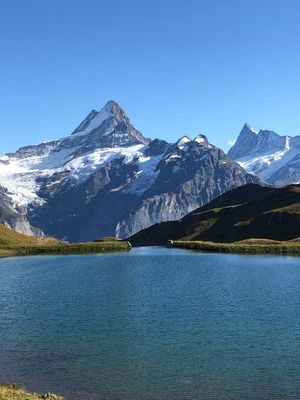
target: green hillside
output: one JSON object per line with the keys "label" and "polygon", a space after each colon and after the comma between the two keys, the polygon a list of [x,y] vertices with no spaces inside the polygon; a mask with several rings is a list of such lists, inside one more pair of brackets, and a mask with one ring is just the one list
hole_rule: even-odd
{"label": "green hillside", "polygon": [[24,245],[24,246],[28,245],[32,246],[33,245],[45,245],[45,244],[49,245],[58,244],[59,240],[52,238],[40,238],[32,236],[25,235],[14,231],[0,224],[0,246],[7,245]]}
{"label": "green hillside", "polygon": [[108,251],[126,251],[130,249],[130,246],[127,241],[108,240],[104,241],[70,244],[65,243],[53,238],[39,238],[18,233],[0,224],[0,257],[5,257],[17,255],[51,254],[69,254],[92,253],[98,253]]}
{"label": "green hillside", "polygon": [[251,184],[239,188],[226,193],[204,206],[192,212],[179,221],[161,223],[139,232],[129,239],[132,245],[155,245],[164,244],[169,240],[202,241],[207,241],[221,243],[232,243],[244,240],[255,239],[268,239],[278,241],[288,241],[300,237],[300,185],[293,185],[277,189]]}

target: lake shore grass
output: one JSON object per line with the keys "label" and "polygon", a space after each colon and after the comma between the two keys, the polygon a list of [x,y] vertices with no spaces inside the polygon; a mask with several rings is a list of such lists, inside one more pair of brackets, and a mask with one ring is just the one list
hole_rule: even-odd
{"label": "lake shore grass", "polygon": [[61,255],[74,254],[82,254],[101,253],[108,252],[129,251],[131,247],[127,241],[114,241],[110,242],[91,242],[71,244],[61,243],[49,244],[27,245],[0,245],[0,257],[22,256],[31,255],[44,255],[57,254]]}
{"label": "lake shore grass", "polygon": [[199,251],[227,253],[252,254],[275,254],[300,255],[300,239],[298,239],[287,241],[278,241],[263,239],[251,239],[238,242],[228,243],[221,243],[205,241],[187,241],[183,240],[169,241],[168,246],[172,247],[188,249]]}
{"label": "lake shore grass", "polygon": [[2,383],[0,383],[0,400],[38,400],[42,399],[55,400],[67,400],[62,397],[49,393],[43,395],[39,394],[33,393],[28,392],[19,385],[13,384],[9,385]]}

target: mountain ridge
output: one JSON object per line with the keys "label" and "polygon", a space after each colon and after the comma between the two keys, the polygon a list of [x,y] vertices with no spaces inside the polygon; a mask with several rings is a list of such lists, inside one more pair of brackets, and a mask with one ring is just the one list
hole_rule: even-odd
{"label": "mountain ridge", "polygon": [[164,245],[170,240],[204,241],[222,243],[232,243],[250,239],[292,240],[300,237],[300,185],[292,185],[281,188],[262,187],[254,184],[250,184],[233,190],[224,194],[207,204],[193,211],[180,220],[160,223],[143,230],[128,238],[131,244],[136,246],[145,245]]}
{"label": "mountain ridge", "polygon": [[284,135],[280,135],[273,131],[265,130],[255,131],[249,124],[245,124],[242,129],[235,143],[228,152],[228,156],[238,162],[246,171],[255,175],[270,184],[278,187],[290,184],[296,184],[300,183],[300,135],[294,136]]}
{"label": "mountain ridge", "polygon": [[220,149],[209,143],[205,135],[199,135],[192,139],[183,135],[176,143],[169,143],[160,139],[151,140],[144,137],[138,130],[134,128],[126,114],[116,102],[110,101],[99,111],[92,110],[70,135],[60,139],[22,148],[13,153],[0,157],[0,184],[5,188],[14,208],[27,217],[31,225],[39,227],[48,235],[71,241],[89,241],[101,236],[116,236],[125,237],[156,222],[180,218],[189,212],[224,192],[246,183],[261,182],[258,178],[247,173]]}

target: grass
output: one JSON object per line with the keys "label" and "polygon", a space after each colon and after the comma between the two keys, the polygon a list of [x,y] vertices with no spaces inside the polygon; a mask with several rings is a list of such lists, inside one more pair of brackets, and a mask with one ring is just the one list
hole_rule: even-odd
{"label": "grass", "polygon": [[0,258],[13,256],[17,255],[16,251],[15,251],[11,249],[1,249],[0,247]]}
{"label": "grass", "polygon": [[207,241],[187,241],[185,240],[169,241],[169,245],[173,247],[189,249],[201,251],[213,252],[228,253],[264,254],[289,254],[300,255],[300,239],[297,239],[289,241],[278,241],[262,239],[250,239],[237,242],[229,243],[219,243]]}
{"label": "grass", "polygon": [[130,247],[129,243],[125,241],[119,241],[117,242],[91,242],[72,244],[59,244],[23,245],[0,245],[0,257],[19,256],[31,255],[54,254],[81,254],[98,253],[116,251],[128,251]]}
{"label": "grass", "polygon": [[98,242],[91,242],[71,244],[65,243],[53,238],[44,237],[40,238],[26,235],[16,232],[0,224],[0,257],[18,256],[25,255],[52,254],[74,254],[97,253],[112,251],[125,251],[130,249],[130,245],[127,241],[117,240],[114,238],[106,238]]}
{"label": "grass", "polygon": [[107,236],[108,237],[103,237],[95,240],[94,242],[117,242],[115,241],[119,242],[123,240],[122,239],[117,237],[113,237]]}
{"label": "grass", "polygon": [[0,246],[19,245],[29,246],[40,245],[54,245],[60,243],[59,240],[52,238],[40,238],[19,233],[8,228],[1,224],[0,225]]}
{"label": "grass", "polygon": [[[224,251],[255,251],[255,245],[261,252],[268,246],[267,251],[277,251],[294,252],[300,253],[293,243],[289,243],[292,239],[300,237],[300,185],[293,185],[281,188],[268,188],[250,184],[238,188],[225,193],[203,206],[193,211],[179,220],[159,223],[141,231],[129,238],[133,246],[150,245],[164,245],[170,239],[175,241],[202,242],[194,246],[205,248],[213,248],[217,250],[221,248]],[[237,243],[243,240],[251,241],[251,238],[263,238],[273,240],[273,243],[244,243],[242,247]]]}
{"label": "grass", "polygon": [[0,384],[0,400],[38,400],[42,399],[55,400],[64,400],[64,398],[53,394],[49,393],[42,395],[41,395],[34,393],[30,393],[28,392],[18,385],[13,384],[13,385]]}

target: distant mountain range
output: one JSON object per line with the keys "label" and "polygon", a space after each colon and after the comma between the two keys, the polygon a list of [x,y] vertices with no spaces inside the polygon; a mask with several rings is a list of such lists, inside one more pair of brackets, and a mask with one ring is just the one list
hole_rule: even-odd
{"label": "distant mountain range", "polygon": [[13,153],[0,157],[0,199],[1,221],[12,228],[25,233],[36,232],[32,226],[42,229],[46,234],[71,241],[88,241],[103,236],[113,236],[126,237],[159,222],[179,219],[188,213],[225,192],[249,183],[262,183],[259,178],[249,173],[220,149],[210,144],[203,134],[192,139],[183,135],[175,144],[158,139],[151,140],[146,138],[132,126],[127,116],[117,103],[110,101],[99,111],[92,110],[80,125],[68,136],[61,139],[24,147]]}
{"label": "distant mountain range", "polygon": [[281,136],[272,131],[264,130],[257,132],[249,125],[245,124],[235,144],[228,152],[228,156],[238,162],[246,171],[259,177],[264,181],[276,186],[281,186],[300,183],[300,136],[290,137],[292,136]]}
{"label": "distant mountain range", "polygon": [[180,220],[160,223],[139,232],[128,239],[132,245],[165,245],[168,240],[196,240],[228,243],[257,238],[279,240],[283,241],[295,239],[300,237],[300,185],[293,185],[276,189],[268,187],[264,187],[254,184],[249,184],[225,193],[204,206],[193,211]]}

